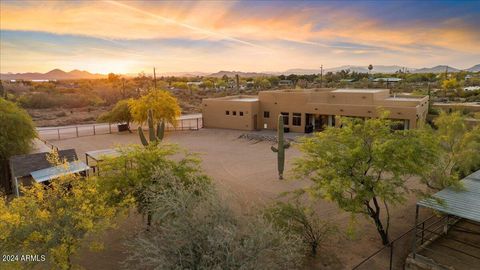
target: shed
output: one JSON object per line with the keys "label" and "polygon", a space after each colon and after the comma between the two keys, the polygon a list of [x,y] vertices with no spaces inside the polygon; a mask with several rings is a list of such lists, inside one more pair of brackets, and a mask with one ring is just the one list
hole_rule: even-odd
{"label": "shed", "polygon": [[[32,178],[30,173],[37,171],[48,168],[53,167],[47,159],[49,152],[43,152],[41,153],[29,154],[12,156],[9,161],[10,165],[11,177],[12,177],[11,181],[15,188],[17,195],[19,195],[18,186],[19,183],[29,184]],[[58,153],[60,159],[63,160],[64,159],[68,162],[72,162],[78,160],[77,155],[74,149],[67,149],[65,150],[59,150]]]}

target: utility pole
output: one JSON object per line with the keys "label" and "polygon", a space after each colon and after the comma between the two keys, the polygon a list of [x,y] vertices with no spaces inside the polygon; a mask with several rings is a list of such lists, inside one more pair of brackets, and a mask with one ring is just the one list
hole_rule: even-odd
{"label": "utility pole", "polygon": [[154,82],[154,89],[157,90],[156,77],[155,67],[153,67]]}
{"label": "utility pole", "polygon": [[321,65],[320,81],[320,88],[324,87],[323,86],[323,65]]}

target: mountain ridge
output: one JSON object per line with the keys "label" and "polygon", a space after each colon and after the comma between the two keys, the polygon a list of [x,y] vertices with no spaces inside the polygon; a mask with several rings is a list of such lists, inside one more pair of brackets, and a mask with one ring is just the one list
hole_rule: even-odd
{"label": "mountain ridge", "polygon": [[[35,72],[17,73],[0,73],[0,80],[61,80],[84,79],[100,79],[107,78],[107,75],[87,72],[89,71],[75,69],[67,72],[57,68],[44,73]],[[215,73],[199,72],[166,72],[159,75],[168,76],[197,77],[197,76],[212,77],[222,77],[226,75],[229,77],[235,77],[237,74],[242,77],[259,77],[277,75],[287,75],[294,74],[301,75],[318,74],[322,71],[319,69],[297,68],[293,68],[280,72],[267,71],[263,72],[255,72],[233,71],[221,70]],[[404,67],[397,65],[374,65],[371,73],[394,73],[404,68],[411,73],[444,73],[448,67],[448,72],[457,72],[461,71],[480,72],[480,64],[478,64],[466,69],[459,69],[446,65],[438,65],[433,67],[417,68]],[[323,73],[332,72],[336,72],[349,69],[351,72],[368,73],[368,68],[364,66],[350,65],[345,65],[337,67],[323,69]]]}
{"label": "mountain ridge", "polygon": [[45,73],[34,72],[20,73],[0,73],[0,79],[5,80],[55,80],[83,79],[97,79],[106,78],[107,75],[93,73],[76,69],[66,72],[60,69],[56,68]]}

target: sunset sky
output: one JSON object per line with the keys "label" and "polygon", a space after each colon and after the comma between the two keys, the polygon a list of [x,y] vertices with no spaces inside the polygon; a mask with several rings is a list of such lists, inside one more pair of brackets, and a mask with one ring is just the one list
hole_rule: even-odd
{"label": "sunset sky", "polygon": [[291,68],[318,68],[322,63],[326,68],[344,65],[400,65],[410,67],[421,67],[445,64],[460,68],[467,68],[480,62],[480,1],[422,1],[418,2],[396,1],[370,1],[366,2],[332,1],[298,2],[280,1],[207,1],[203,2],[157,1],[140,2],[134,1],[33,1],[29,2],[1,0],[0,25],[0,72],[46,72],[54,68],[66,70],[78,69],[101,73],[136,73],[142,71],[150,72],[154,65],[160,72],[179,72],[188,71],[215,72],[221,70],[260,71],[281,71]]}

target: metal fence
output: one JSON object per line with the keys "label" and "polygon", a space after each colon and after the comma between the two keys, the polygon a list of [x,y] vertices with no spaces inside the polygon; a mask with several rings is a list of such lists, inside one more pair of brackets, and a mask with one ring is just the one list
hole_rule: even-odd
{"label": "metal fence", "polygon": [[[80,125],[56,127],[37,128],[38,136],[43,140],[57,140],[88,136],[98,135],[103,134],[109,134],[119,132],[117,125],[113,124],[105,123],[94,124]],[[178,119],[176,125],[168,124],[166,126],[166,131],[177,131],[194,130],[198,130],[203,127],[202,117],[187,117]],[[131,130],[138,128],[139,127],[131,124]]]}
{"label": "metal fence", "polygon": [[[440,228],[439,226],[445,219],[445,217],[432,216],[417,225],[417,226],[410,229],[392,241],[387,245],[377,251],[352,268],[356,270],[384,269],[397,270],[404,269],[406,259],[412,250],[412,243],[416,246],[422,245],[428,239],[432,236],[424,233],[431,229],[435,231]],[[417,232],[416,243],[413,243],[415,234]]]}

